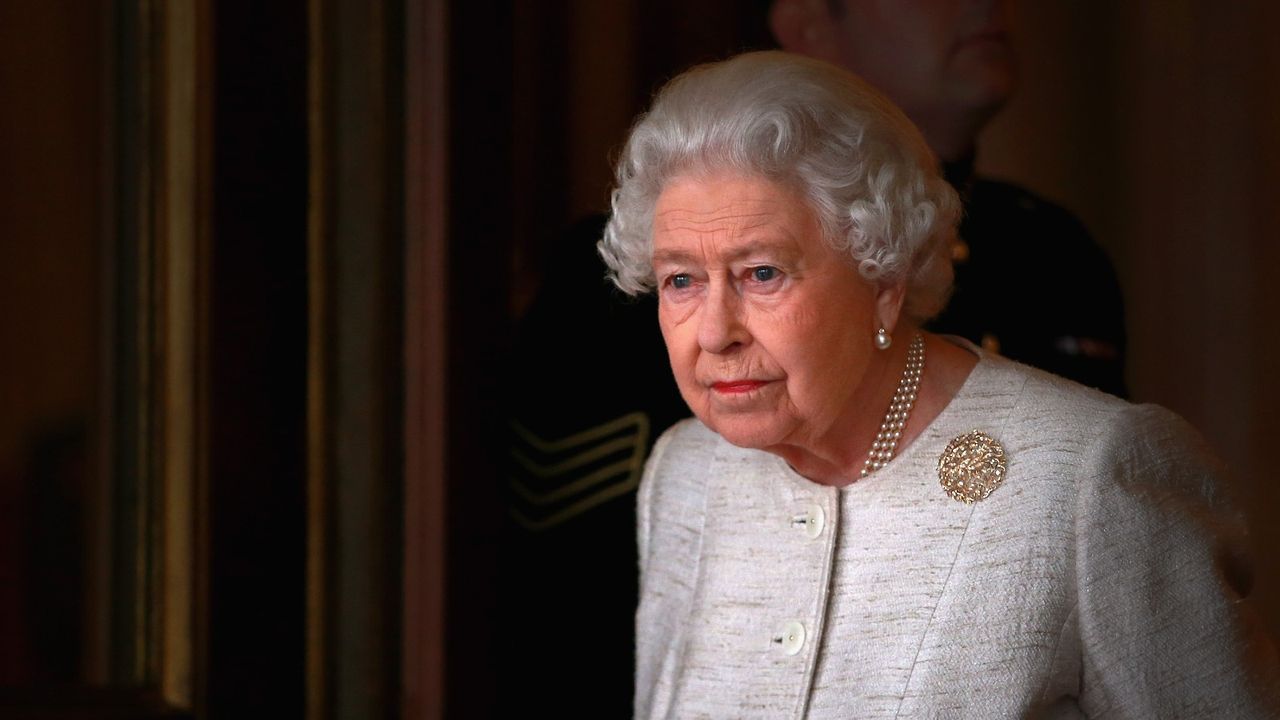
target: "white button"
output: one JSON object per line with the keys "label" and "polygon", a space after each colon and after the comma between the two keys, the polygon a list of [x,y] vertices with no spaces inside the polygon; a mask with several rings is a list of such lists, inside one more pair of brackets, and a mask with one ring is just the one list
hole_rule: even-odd
{"label": "white button", "polygon": [[825,526],[825,512],[821,506],[814,504],[805,508],[804,512],[793,517],[791,526],[802,529],[810,540],[820,536]]}
{"label": "white button", "polygon": [[775,642],[779,643],[784,653],[789,656],[793,656],[800,652],[805,642],[805,628],[800,622],[794,621],[790,621],[783,626],[780,636],[774,638]]}

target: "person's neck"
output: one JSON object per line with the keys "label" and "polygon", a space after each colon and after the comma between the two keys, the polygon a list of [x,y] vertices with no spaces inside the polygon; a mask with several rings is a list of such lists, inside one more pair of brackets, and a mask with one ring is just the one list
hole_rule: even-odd
{"label": "person's neck", "polygon": [[781,456],[799,475],[819,484],[840,487],[854,482],[859,476],[903,373],[910,337],[904,333],[888,350],[876,354],[844,413],[828,426],[820,436],[797,437],[765,450]]}
{"label": "person's neck", "polygon": [[978,135],[987,124],[987,118],[930,117],[923,115],[916,121],[925,140],[942,163],[952,163],[973,154],[974,147],[978,145]]}
{"label": "person's neck", "polygon": [[944,178],[960,195],[963,200],[967,201],[969,192],[974,178],[975,158],[975,152],[970,153],[956,160],[942,162],[942,170]]}
{"label": "person's neck", "polygon": [[940,163],[945,164],[961,162],[968,160],[971,164],[976,151],[977,139],[991,117],[989,112],[973,113],[967,116],[958,116],[953,113],[935,112],[937,113],[917,112],[910,118],[916,123],[925,139]]}
{"label": "person's neck", "polygon": [[976,136],[982,126],[940,129],[936,123],[932,126],[921,125],[922,132],[940,164],[945,178],[957,192],[963,201],[967,202],[973,176],[976,156]]}
{"label": "person's neck", "polygon": [[[793,441],[764,449],[783,458],[797,474],[817,484],[843,488],[858,480],[905,368],[908,341],[894,344],[881,367],[870,372],[863,384],[868,390],[855,394],[850,414],[843,422],[834,424],[822,438]],[[937,417],[956,395],[979,359],[969,351],[937,336],[925,334],[925,363],[915,405],[908,417],[897,445],[896,455],[900,455]]]}

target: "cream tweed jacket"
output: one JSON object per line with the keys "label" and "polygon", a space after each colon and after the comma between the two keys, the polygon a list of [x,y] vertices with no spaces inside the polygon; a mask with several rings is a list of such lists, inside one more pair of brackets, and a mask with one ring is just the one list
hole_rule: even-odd
{"label": "cream tweed jacket", "polygon": [[[884,469],[841,490],[812,484],[771,454],[733,447],[694,419],[667,431],[655,446],[639,491],[638,535],[642,591],[637,616],[636,718],[1280,718],[1280,680],[1274,647],[1244,597],[1250,585],[1242,522],[1224,495],[1221,469],[1190,426],[1163,408],[1131,404],[1000,358],[984,355],[961,390],[931,426]],[[987,499],[967,506],[948,497],[937,482],[937,460],[951,438],[977,429],[1001,442],[1008,457],[1007,480]]]}

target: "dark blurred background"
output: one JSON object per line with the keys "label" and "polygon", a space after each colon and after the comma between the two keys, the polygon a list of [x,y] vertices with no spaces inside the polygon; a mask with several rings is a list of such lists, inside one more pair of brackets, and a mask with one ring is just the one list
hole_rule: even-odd
{"label": "dark blurred background", "polygon": [[[514,329],[540,287],[544,265],[574,220],[606,208],[611,163],[630,122],[659,84],[690,64],[769,44],[762,0],[490,0],[285,0],[267,3],[201,0],[4,0],[0,9],[0,717],[492,717],[502,690],[495,659],[499,578],[501,376]],[[979,145],[979,171],[1019,182],[1076,211],[1114,260],[1125,294],[1130,341],[1127,380],[1135,400],[1164,404],[1188,418],[1238,473],[1258,560],[1257,602],[1275,633],[1280,621],[1280,535],[1273,449],[1279,435],[1280,261],[1280,48],[1271,38],[1280,7],[1266,0],[1046,0],[1022,4],[1016,25],[1022,88]]]}

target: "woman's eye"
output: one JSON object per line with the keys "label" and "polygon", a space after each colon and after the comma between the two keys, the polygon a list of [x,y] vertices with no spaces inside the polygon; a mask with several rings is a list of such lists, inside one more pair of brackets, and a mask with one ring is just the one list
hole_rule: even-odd
{"label": "woman's eye", "polygon": [[767,282],[774,279],[778,276],[779,272],[776,268],[769,266],[762,266],[751,269],[751,275],[752,279],[758,282]]}
{"label": "woman's eye", "polygon": [[690,275],[686,274],[676,274],[670,277],[669,282],[671,286],[676,289],[685,289],[691,286],[692,282]]}

